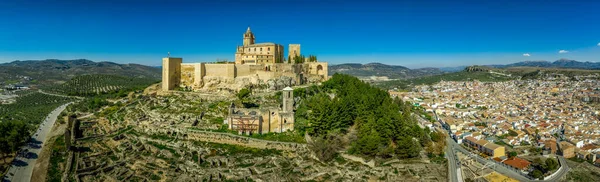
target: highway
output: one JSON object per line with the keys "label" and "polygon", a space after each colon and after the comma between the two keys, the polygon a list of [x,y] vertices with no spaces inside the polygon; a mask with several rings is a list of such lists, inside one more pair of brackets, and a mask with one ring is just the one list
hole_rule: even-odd
{"label": "highway", "polygon": [[10,167],[8,173],[4,176],[3,181],[8,182],[29,182],[31,179],[32,173],[38,157],[43,148],[42,148],[47,136],[57,119],[60,113],[71,103],[67,103],[57,108],[48,115],[46,119],[42,122],[27,144],[21,148],[21,152],[15,159]]}

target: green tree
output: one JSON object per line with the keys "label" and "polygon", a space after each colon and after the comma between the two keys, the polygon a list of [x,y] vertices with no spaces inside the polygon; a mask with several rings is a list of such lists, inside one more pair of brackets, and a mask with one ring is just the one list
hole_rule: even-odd
{"label": "green tree", "polygon": [[420,150],[421,150],[419,146],[413,139],[406,137],[407,138],[402,138],[397,144],[398,146],[396,150],[396,154],[401,158],[410,158],[417,157],[419,154]]}
{"label": "green tree", "polygon": [[304,63],[305,61],[305,57],[302,55],[298,55],[294,57],[294,63],[297,64]]}
{"label": "green tree", "polygon": [[[312,136],[324,136],[332,132],[347,133],[351,127],[356,131],[355,138],[350,140],[351,146],[349,152],[370,156],[377,156],[385,158],[394,156],[405,158],[418,156],[421,146],[426,146],[431,140],[430,131],[426,131],[419,127],[416,120],[412,114],[414,106],[397,98],[392,99],[386,91],[379,89],[361,81],[355,77],[341,74],[335,74],[320,86],[302,91],[294,91],[301,97],[306,97],[306,100],[301,103],[296,114],[296,121],[303,120],[308,121],[306,132]],[[439,136],[437,140],[442,140]]]}
{"label": "green tree", "polygon": [[513,151],[509,152],[509,155],[507,156],[512,157],[516,157],[517,156],[517,152]]}
{"label": "green tree", "polygon": [[509,135],[512,136],[518,136],[518,133],[512,130],[509,130]]}
{"label": "green tree", "polygon": [[543,175],[542,171],[541,171],[537,169],[534,169],[536,170],[532,171],[531,176],[537,179],[538,178],[544,177],[543,176]]}
{"label": "green tree", "polygon": [[248,97],[251,93],[251,91],[249,89],[245,88],[242,89],[238,92],[237,97],[241,100],[242,100]]}
{"label": "green tree", "polygon": [[559,164],[558,163],[556,159],[552,158],[547,158],[545,161],[546,166],[546,170],[549,171],[551,171],[557,169]]}

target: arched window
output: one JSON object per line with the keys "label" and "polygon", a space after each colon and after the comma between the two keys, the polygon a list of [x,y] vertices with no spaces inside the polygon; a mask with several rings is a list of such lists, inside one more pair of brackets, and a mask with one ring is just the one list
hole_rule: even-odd
{"label": "arched window", "polygon": [[262,48],[260,48],[260,51],[262,51]]}
{"label": "arched window", "polygon": [[267,51],[270,51],[270,47],[268,47]]}
{"label": "arched window", "polygon": [[254,48],[254,51],[256,51],[256,48]]}

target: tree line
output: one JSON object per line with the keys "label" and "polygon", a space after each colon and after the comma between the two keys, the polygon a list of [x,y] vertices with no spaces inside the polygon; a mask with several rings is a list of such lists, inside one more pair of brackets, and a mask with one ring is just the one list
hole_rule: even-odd
{"label": "tree line", "polygon": [[288,59],[288,63],[292,63],[297,64],[308,62],[317,62],[317,57],[314,55],[309,55],[308,59],[303,55],[297,55],[295,56],[289,56]]}
{"label": "tree line", "polygon": [[19,150],[20,146],[24,145],[29,138],[30,132],[30,126],[22,121],[5,121],[0,123],[0,152],[5,161],[6,156]]}
{"label": "tree line", "polygon": [[[350,146],[348,152],[360,155],[387,158],[391,157],[406,158],[417,157],[424,146],[431,141],[430,132],[418,127],[416,119],[412,116],[413,106],[409,103],[397,98],[392,99],[386,91],[379,89],[361,81],[355,77],[336,73],[327,81],[320,86],[316,86],[300,89],[293,94],[297,96],[306,98],[297,106],[295,128],[301,132],[306,132],[320,140],[342,135],[347,136],[345,142],[333,142],[337,143],[343,143]],[[326,150],[337,149],[334,145]]]}

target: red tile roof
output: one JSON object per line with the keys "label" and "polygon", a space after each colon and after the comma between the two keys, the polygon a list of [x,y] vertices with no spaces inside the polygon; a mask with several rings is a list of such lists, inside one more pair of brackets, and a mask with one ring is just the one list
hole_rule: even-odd
{"label": "red tile roof", "polygon": [[505,164],[521,170],[525,169],[532,163],[526,160],[522,159],[521,159],[517,157],[514,157],[510,159],[504,161]]}

